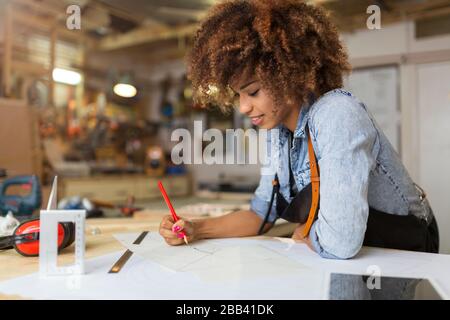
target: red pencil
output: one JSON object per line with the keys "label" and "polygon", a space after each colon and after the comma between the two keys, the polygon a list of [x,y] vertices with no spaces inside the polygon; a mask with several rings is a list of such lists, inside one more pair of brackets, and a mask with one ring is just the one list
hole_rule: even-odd
{"label": "red pencil", "polygon": [[[158,186],[168,207],[172,215],[174,222],[177,222],[179,219],[174,209],[166,192],[161,182],[162,181],[158,181]],[[183,238],[186,244],[188,244],[188,242],[186,236],[184,232],[179,233],[183,235]]]}

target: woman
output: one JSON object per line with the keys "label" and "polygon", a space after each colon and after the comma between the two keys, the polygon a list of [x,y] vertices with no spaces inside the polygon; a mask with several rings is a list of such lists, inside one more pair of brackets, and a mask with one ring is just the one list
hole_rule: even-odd
{"label": "woman", "polygon": [[[415,185],[392,147],[362,103],[350,93],[341,89],[344,75],[350,71],[347,54],[339,40],[337,31],[320,8],[289,0],[236,0],[222,3],[212,8],[195,37],[193,47],[188,57],[188,76],[192,82],[196,100],[203,104],[212,103],[227,108],[238,105],[240,112],[251,118],[253,124],[265,129],[279,128],[279,139],[268,140],[269,147],[275,144],[279,151],[276,175],[262,174],[249,211],[240,211],[216,218],[190,221],[182,219],[175,223],[170,216],[164,217],[160,226],[160,233],[170,245],[183,244],[183,232],[189,241],[208,238],[252,236],[269,229],[278,216],[300,223],[294,233],[293,238],[306,244],[324,258],[346,259],[355,256],[363,245],[433,252],[438,252],[438,231],[436,222],[423,192]],[[310,220],[306,223],[305,212]]]}

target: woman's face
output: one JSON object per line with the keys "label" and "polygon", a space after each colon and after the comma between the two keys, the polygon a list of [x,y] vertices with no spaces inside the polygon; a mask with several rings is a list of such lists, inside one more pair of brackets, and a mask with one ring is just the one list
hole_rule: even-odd
{"label": "woman's face", "polygon": [[236,81],[231,85],[232,90],[235,92],[240,113],[247,115],[251,120],[253,124],[265,129],[271,129],[282,123],[286,125],[290,130],[292,125],[294,131],[298,116],[298,109],[293,106],[276,106],[269,94],[261,85],[255,76],[248,78],[243,78]]}

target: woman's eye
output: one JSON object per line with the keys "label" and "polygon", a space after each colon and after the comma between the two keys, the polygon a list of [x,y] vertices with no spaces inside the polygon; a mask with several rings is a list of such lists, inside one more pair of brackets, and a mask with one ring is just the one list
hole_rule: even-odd
{"label": "woman's eye", "polygon": [[259,91],[259,89],[258,89],[252,93],[248,94],[251,96],[256,96]]}

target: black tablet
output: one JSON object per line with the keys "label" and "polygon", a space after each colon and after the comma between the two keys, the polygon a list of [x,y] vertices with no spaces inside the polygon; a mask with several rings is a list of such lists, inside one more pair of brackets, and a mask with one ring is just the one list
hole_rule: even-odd
{"label": "black tablet", "polygon": [[330,277],[328,294],[330,300],[440,300],[445,299],[442,290],[432,280],[424,278],[409,278],[395,277],[360,275],[351,274],[331,273]]}

